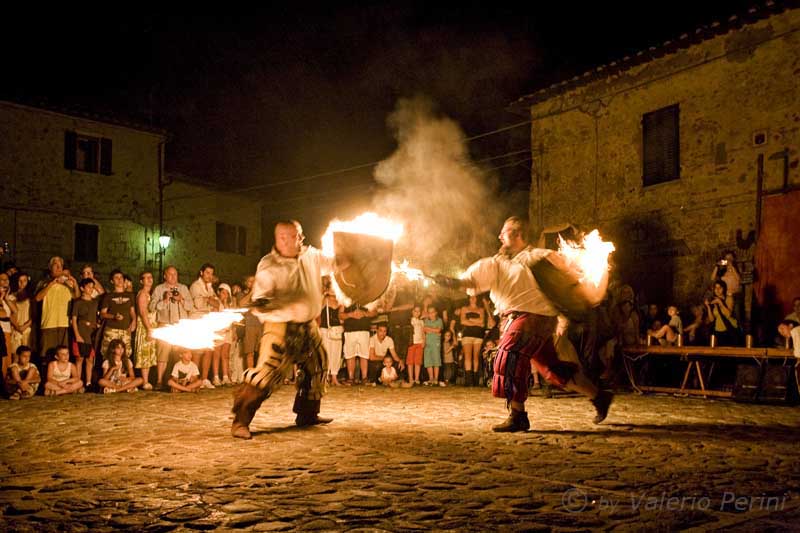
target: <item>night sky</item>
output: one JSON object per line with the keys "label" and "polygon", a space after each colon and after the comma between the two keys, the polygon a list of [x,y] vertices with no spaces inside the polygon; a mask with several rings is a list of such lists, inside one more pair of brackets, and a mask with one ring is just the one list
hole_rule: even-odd
{"label": "night sky", "polygon": [[[425,3],[370,4],[360,7],[305,4],[272,8],[268,11],[181,15],[145,13],[146,5],[112,16],[78,15],[76,11],[7,14],[2,39],[5,96],[118,114],[163,127],[173,134],[168,147],[168,169],[199,179],[243,187],[296,178],[381,160],[391,153],[396,144],[385,122],[399,98],[423,95],[435,101],[440,112],[460,122],[468,137],[525,120],[507,110],[508,103],[543,86],[674,37],[699,26],[741,11],[754,2],[703,2],[669,1],[615,7],[610,3],[531,3],[527,6],[490,6],[486,3],[437,4]],[[470,153],[475,161],[527,148],[528,129],[523,127],[470,142]],[[505,189],[526,188],[530,166],[520,155],[491,159]],[[370,181],[372,169],[368,167],[351,172],[353,180]]]}

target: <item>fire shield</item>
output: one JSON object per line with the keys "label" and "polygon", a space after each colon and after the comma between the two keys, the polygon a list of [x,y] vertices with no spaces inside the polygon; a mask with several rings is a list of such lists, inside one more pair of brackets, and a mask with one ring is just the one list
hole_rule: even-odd
{"label": "fire shield", "polygon": [[334,232],[333,241],[336,269],[333,277],[340,291],[355,303],[365,305],[378,299],[387,289],[391,276],[391,265],[393,250],[393,244],[391,240],[366,234],[342,232]]}
{"label": "fire shield", "polygon": [[553,253],[530,267],[542,291],[564,315],[573,320],[582,320],[590,309],[600,304],[605,296],[608,284],[608,273],[605,274],[597,286],[590,282],[581,282],[579,274],[571,268],[560,254]]}

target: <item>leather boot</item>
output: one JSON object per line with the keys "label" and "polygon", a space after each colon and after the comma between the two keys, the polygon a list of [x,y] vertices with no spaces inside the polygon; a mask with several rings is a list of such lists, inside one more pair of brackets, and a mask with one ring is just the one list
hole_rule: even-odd
{"label": "leather boot", "polygon": [[466,370],[465,375],[466,373],[465,386],[469,387],[473,387],[475,383],[475,375],[474,371],[467,371]]}
{"label": "leather boot", "polygon": [[530,423],[526,412],[522,411],[517,411],[512,409],[507,419],[501,424],[493,426],[492,429],[495,432],[515,432],[526,431],[530,429]]}
{"label": "leather boot", "polygon": [[609,409],[614,397],[613,393],[601,389],[596,397],[592,402],[596,410],[596,415],[593,421],[596,424],[601,423],[607,416]]}

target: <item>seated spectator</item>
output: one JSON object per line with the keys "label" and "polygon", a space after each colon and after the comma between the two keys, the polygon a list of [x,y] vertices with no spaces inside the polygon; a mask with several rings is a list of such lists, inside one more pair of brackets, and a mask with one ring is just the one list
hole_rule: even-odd
{"label": "seated spectator", "polygon": [[793,354],[795,358],[800,358],[800,327],[797,322],[790,320],[784,320],[779,324],[778,329],[779,334],[788,341],[790,338],[793,350]]}
{"label": "seated spectator", "polygon": [[677,307],[673,305],[668,307],[668,315],[670,318],[669,323],[656,330],[649,330],[647,334],[658,339],[659,339],[662,345],[675,345],[677,342],[678,336],[683,333],[682,321],[679,315],[679,311]]}
{"label": "seated spectator", "polygon": [[385,386],[391,387],[393,388],[399,386],[398,375],[396,370],[393,365],[393,359],[391,355],[388,354],[383,357],[383,368],[381,372],[379,380]]}
{"label": "seated spectator", "polygon": [[370,386],[375,386],[378,381],[380,369],[385,357],[388,356],[398,364],[401,371],[405,366],[396,353],[393,339],[387,335],[387,324],[382,324],[378,326],[376,335],[369,339],[369,355],[368,382]]}
{"label": "seated spectator", "polygon": [[35,395],[41,380],[37,367],[30,361],[32,353],[28,346],[22,345],[16,349],[16,362],[11,364],[6,375],[6,389],[10,399],[15,400],[30,398]]}
{"label": "seated spectator", "polygon": [[706,299],[705,304],[707,310],[709,323],[712,324],[711,333],[716,336],[716,341],[718,346],[733,346],[737,345],[740,337],[740,331],[738,322],[733,315],[733,300],[731,296],[727,294],[727,286],[724,281],[720,280],[714,283],[714,296],[712,300]]}
{"label": "seated spectator", "polygon": [[792,303],[792,307],[793,311],[784,318],[784,320],[790,320],[800,324],[800,297],[795,297]]}
{"label": "seated spectator", "polygon": [[724,252],[722,259],[718,260],[711,275],[711,281],[715,282],[719,280],[724,281],[727,287],[727,293],[731,299],[731,309],[734,317],[739,321],[741,320],[743,311],[743,296],[741,282],[741,277],[736,266],[736,258],[733,251],[729,250]]}
{"label": "seated spectator", "polygon": [[693,305],[691,308],[693,319],[692,323],[684,328],[684,334],[687,336],[686,343],[692,345],[708,345],[708,335],[709,337],[707,319],[705,316],[703,305]]}
{"label": "seated spectator", "polygon": [[128,392],[136,392],[144,382],[143,378],[135,376],[133,365],[126,352],[126,347],[122,340],[118,339],[114,339],[109,344],[108,349],[109,355],[106,356],[102,366],[103,376],[97,383],[104,388],[103,393]]}
{"label": "seated spectator", "polygon": [[78,376],[77,366],[69,361],[69,351],[66,345],[58,345],[56,348],[55,360],[50,362],[48,366],[47,379],[45,386],[45,396],[52,396],[76,393],[83,393],[85,390],[82,382]]}
{"label": "seated spectator", "polygon": [[643,333],[652,330],[658,330],[664,325],[664,321],[662,317],[661,313],[657,304],[649,304],[647,308],[647,312],[643,321]]}
{"label": "seated spectator", "polygon": [[184,348],[180,353],[180,361],[174,364],[171,376],[168,383],[173,393],[182,392],[197,392],[203,385],[197,365],[192,360],[192,351]]}

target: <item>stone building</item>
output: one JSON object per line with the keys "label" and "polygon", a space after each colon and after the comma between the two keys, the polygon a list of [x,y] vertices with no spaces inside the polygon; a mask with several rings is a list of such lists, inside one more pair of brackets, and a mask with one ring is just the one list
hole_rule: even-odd
{"label": "stone building", "polygon": [[[46,268],[49,257],[60,254],[75,272],[85,263],[91,263],[104,281],[111,269],[119,268],[135,277],[143,268],[157,270],[161,259],[177,265],[185,272],[184,279],[190,281],[201,263],[208,260],[216,265],[223,280],[237,279],[254,269],[260,254],[260,207],[243,196],[237,197],[180,176],[166,176],[164,172],[165,146],[168,140],[167,132],[106,117],[0,101],[0,244],[8,243],[3,262],[11,260],[37,279]],[[173,239],[162,258],[158,237],[161,232],[159,201],[160,191],[164,194],[163,228]]]}
{"label": "stone building", "polygon": [[0,191],[3,207],[0,211],[0,238],[8,244],[8,254],[18,265],[36,278],[46,268],[49,256],[61,255],[76,272],[84,262],[94,264],[98,271],[106,274],[115,267],[134,274],[146,265],[151,265],[157,253],[156,228],[159,177],[166,134],[162,131],[68,111],[38,108],[0,100]]}
{"label": "stone building", "polygon": [[752,265],[767,258],[759,278],[762,292],[770,287],[779,305],[787,305],[800,287],[777,276],[800,279],[799,263],[777,236],[782,228],[794,227],[793,241],[797,243],[797,214],[800,210],[800,175],[797,170],[800,129],[800,11],[770,4],[617,61],[519,99],[512,106],[530,115],[533,164],[529,214],[534,229],[570,222],[584,229],[597,228],[617,244],[615,258],[621,279],[644,291],[647,299],[664,304],[675,302],[684,305],[702,301],[715,263],[725,249],[735,250],[746,281],[752,280]]}

